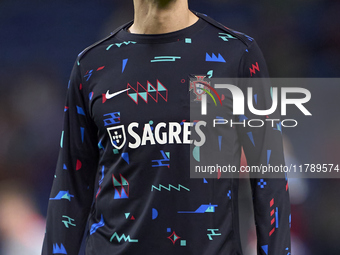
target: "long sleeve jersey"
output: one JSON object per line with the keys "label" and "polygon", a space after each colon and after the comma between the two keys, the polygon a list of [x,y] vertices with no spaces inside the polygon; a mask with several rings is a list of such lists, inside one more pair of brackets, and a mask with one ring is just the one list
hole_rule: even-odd
{"label": "long sleeve jersey", "polygon": [[[255,78],[268,76],[266,65],[261,52],[253,38],[224,26],[203,14],[195,13],[200,18],[194,25],[172,33],[151,35],[131,34],[127,29],[133,22],[127,23],[113,32],[106,38],[89,47],[78,55],[70,78],[64,112],[65,116],[60,145],[60,151],[49,202],[46,233],[43,246],[42,255],[61,254],[78,255],[84,234],[86,234],[86,255],[120,254],[137,255],[175,254],[212,255],[242,255],[238,223],[238,178],[219,178],[219,172],[211,178],[190,178],[191,161],[199,163],[207,155],[213,155],[221,163],[239,167],[242,147],[249,165],[284,164],[281,129],[268,126],[257,128],[240,125],[228,128],[220,125],[212,131],[208,127],[211,119],[233,119],[240,122],[255,117],[246,109],[244,115],[233,115],[232,98],[225,90],[215,90],[208,82],[208,78],[235,77]],[[257,255],[290,255],[290,206],[287,181],[285,177],[276,179],[264,178],[252,178],[251,182],[257,237]],[[270,86],[265,83],[253,88],[254,104],[259,109],[269,109],[271,104]],[[208,107],[206,116],[201,115],[201,103],[205,93]],[[195,108],[199,109],[198,114],[192,113]],[[246,92],[245,84],[239,88]],[[87,224],[88,232],[84,233]],[[213,95],[218,103],[214,102]]]}

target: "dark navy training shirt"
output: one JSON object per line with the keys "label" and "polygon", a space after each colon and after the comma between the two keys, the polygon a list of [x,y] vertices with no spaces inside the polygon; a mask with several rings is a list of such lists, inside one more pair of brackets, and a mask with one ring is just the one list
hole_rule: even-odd
{"label": "dark navy training shirt", "polygon": [[[86,255],[131,255],[201,255],[231,255],[242,254],[238,226],[238,178],[221,178],[221,172],[216,172],[209,178],[190,178],[190,168],[193,161],[204,171],[203,160],[214,158],[219,165],[230,164],[240,168],[240,157],[242,147],[249,165],[284,164],[281,127],[276,124],[274,129],[267,122],[265,128],[219,125],[216,129],[208,128],[214,119],[232,119],[238,123],[254,117],[248,110],[242,115],[232,115],[232,97],[224,90],[209,86],[209,78],[234,77],[256,78],[269,76],[262,54],[253,38],[223,26],[205,15],[197,13],[199,20],[191,26],[176,32],[153,35],[131,34],[127,30],[131,22],[119,28],[108,37],[84,50],[77,58],[68,86],[64,124],[61,137],[59,158],[49,202],[46,232],[42,255],[61,254],[78,255],[83,235],[86,234]],[[280,255],[290,254],[290,208],[287,179],[283,177],[278,179],[260,178],[251,178],[254,211],[258,241],[257,254]],[[272,103],[270,86],[264,84],[253,88],[254,104],[257,109],[269,109]],[[201,115],[201,104],[205,97],[207,101],[207,115]],[[245,85],[240,85],[240,90],[245,91]],[[84,232],[88,223],[88,232]]]}

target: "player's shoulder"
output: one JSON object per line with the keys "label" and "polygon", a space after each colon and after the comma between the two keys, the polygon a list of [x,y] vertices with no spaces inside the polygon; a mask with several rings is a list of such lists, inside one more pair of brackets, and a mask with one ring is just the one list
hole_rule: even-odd
{"label": "player's shoulder", "polygon": [[211,25],[221,30],[221,33],[225,33],[232,37],[236,38],[241,42],[247,47],[249,47],[255,40],[251,37],[243,33],[230,28],[222,24],[210,17],[208,15],[193,11],[198,17],[204,20],[210,24]]}
{"label": "player's shoulder", "polygon": [[85,48],[84,50],[79,53],[77,57],[77,62],[79,66],[79,64],[81,59],[90,51],[103,43],[104,43],[112,38],[122,29],[126,27],[131,25],[134,22],[132,21],[129,22],[124,24],[117,28],[109,34],[109,35],[102,39]]}

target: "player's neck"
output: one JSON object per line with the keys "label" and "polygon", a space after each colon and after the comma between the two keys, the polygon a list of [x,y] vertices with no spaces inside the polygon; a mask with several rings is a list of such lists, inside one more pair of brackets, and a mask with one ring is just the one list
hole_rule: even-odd
{"label": "player's neck", "polygon": [[188,7],[188,2],[183,0],[134,0],[134,21],[133,25],[129,28],[129,32],[139,34],[159,34],[168,33],[180,30],[192,25],[198,20],[198,17],[191,12]]}

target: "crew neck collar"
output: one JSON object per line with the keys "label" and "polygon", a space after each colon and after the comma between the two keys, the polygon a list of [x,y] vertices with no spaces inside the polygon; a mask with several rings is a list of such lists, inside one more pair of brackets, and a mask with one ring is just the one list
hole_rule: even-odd
{"label": "crew neck collar", "polygon": [[123,40],[129,41],[133,41],[137,43],[145,43],[149,44],[156,43],[163,43],[179,41],[189,37],[195,33],[203,29],[207,24],[200,16],[198,20],[193,24],[190,26],[180,30],[168,33],[160,34],[136,34],[128,32],[127,30],[133,23],[133,21],[132,21],[128,23],[117,33],[116,37]]}

